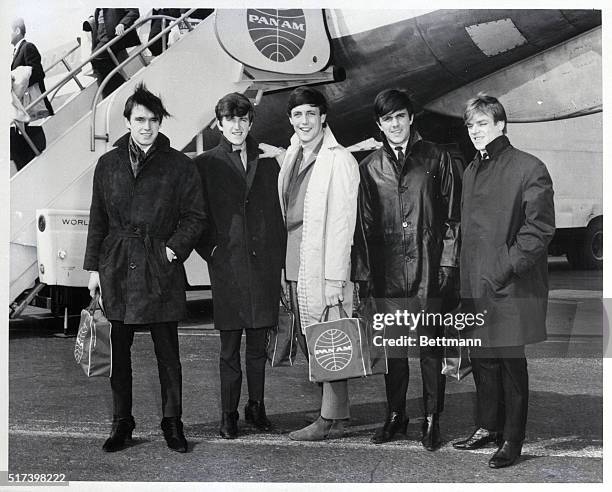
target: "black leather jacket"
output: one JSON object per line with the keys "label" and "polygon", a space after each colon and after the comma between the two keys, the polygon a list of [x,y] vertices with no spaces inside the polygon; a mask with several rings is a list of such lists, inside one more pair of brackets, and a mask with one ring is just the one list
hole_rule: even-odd
{"label": "black leather jacket", "polygon": [[425,299],[439,295],[438,271],[440,266],[457,267],[459,258],[460,179],[454,174],[451,157],[444,149],[433,143],[422,140],[419,134],[413,131],[407,149],[404,163],[398,163],[395,154],[386,141],[383,147],[373,152],[360,163],[360,185],[358,203],[358,215],[352,255],[352,268],[353,280],[367,285],[369,292],[378,298],[418,298]]}

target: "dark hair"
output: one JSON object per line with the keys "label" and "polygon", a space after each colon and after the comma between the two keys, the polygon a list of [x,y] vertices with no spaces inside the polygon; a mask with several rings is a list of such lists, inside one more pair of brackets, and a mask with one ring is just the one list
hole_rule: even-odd
{"label": "dark hair", "polygon": [[146,108],[154,114],[159,119],[160,125],[164,117],[168,117],[171,116],[164,107],[161,99],[146,89],[145,84],[141,82],[136,87],[133,94],[126,100],[125,106],[123,114],[125,118],[129,120],[133,109],[135,105],[140,105]]}
{"label": "dark hair", "polygon": [[374,111],[376,120],[389,113],[406,109],[411,117],[414,112],[412,102],[408,94],[404,91],[397,89],[387,89],[380,92],[376,97],[374,103]]}
{"label": "dark hair", "polygon": [[505,123],[503,133],[506,134],[507,120],[506,113],[504,108],[497,98],[490,96],[483,92],[479,92],[477,96],[471,99],[467,102],[463,117],[465,124],[468,124],[469,120],[477,113],[483,113],[492,117],[494,123],[501,121]]}
{"label": "dark hair", "polygon": [[290,117],[293,108],[305,104],[314,106],[319,108],[320,114],[323,115],[327,113],[328,106],[325,96],[321,92],[311,87],[305,86],[301,86],[294,89],[290,94],[287,105],[287,113]]}
{"label": "dark hair", "polygon": [[235,116],[242,117],[248,114],[249,121],[253,122],[255,112],[254,107],[250,100],[244,95],[236,92],[225,95],[218,101],[215,107],[215,112],[216,118],[220,123],[225,116],[231,118]]}

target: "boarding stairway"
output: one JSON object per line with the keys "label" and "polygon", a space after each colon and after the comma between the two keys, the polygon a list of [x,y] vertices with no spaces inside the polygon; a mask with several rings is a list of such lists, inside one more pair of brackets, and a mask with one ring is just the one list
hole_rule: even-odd
{"label": "boarding stairway", "polygon": [[[289,73],[280,73],[268,59],[259,64],[256,52],[249,53],[251,66],[243,64],[240,44],[225,50],[236,38],[234,30],[247,11],[234,10],[226,11],[218,10],[196,25],[158,56],[149,61],[143,54],[147,47],[170,32],[173,27],[188,20],[193,8],[177,19],[165,18],[169,23],[156,37],[132,50],[128,58],[116,66],[99,88],[95,83],[81,91],[44,124],[47,135],[47,148],[10,179],[10,300],[13,317],[18,307],[14,301],[24,299],[24,292],[32,293],[40,274],[37,259],[37,209],[89,210],[94,169],[99,156],[112,149],[113,143],[127,131],[123,114],[124,103],[139,82],[144,82],[149,90],[161,96],[172,117],[164,120],[161,131],[168,136],[173,147],[183,149],[199,134],[214,122],[214,107],[218,99],[230,92],[248,93],[257,102],[265,92],[307,84],[333,81],[333,67],[323,70],[330,55],[320,57],[318,66],[294,69]],[[116,72],[123,72],[128,80],[104,100],[101,96],[102,88]],[[85,272],[74,272],[73,278],[79,286],[86,286]],[[68,83],[82,68],[89,59],[70,72],[64,79]],[[126,33],[139,27],[157,16],[140,19]],[[59,89],[54,85],[41,98]],[[83,250],[86,235],[79,239]]]}

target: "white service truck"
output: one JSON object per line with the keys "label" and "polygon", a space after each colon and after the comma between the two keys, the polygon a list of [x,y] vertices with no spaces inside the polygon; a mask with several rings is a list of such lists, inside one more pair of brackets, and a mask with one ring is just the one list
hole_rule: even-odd
{"label": "white service truck", "polygon": [[556,226],[556,233],[549,249],[550,253],[557,255],[566,254],[571,266],[576,269],[602,269],[603,265],[603,145],[602,112],[550,122],[508,124],[508,136],[513,146],[537,156],[545,163],[553,180]]}

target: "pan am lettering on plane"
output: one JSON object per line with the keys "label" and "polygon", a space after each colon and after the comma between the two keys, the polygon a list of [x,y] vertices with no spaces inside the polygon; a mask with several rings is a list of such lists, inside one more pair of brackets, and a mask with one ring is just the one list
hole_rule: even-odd
{"label": "pan am lettering on plane", "polygon": [[262,16],[258,16],[254,14],[249,14],[249,22],[257,24],[262,24],[268,26],[279,27],[289,29],[296,31],[304,31],[306,26],[302,23],[292,22],[285,20],[281,21],[276,18],[269,18]]}

